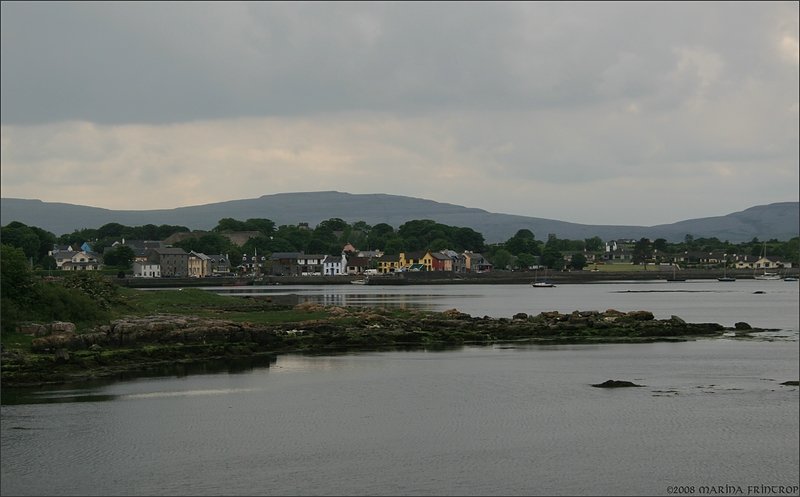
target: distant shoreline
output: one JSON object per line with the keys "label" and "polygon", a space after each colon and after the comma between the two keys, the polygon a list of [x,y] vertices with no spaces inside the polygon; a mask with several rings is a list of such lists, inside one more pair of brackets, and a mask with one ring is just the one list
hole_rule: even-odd
{"label": "distant shoreline", "polygon": [[[114,281],[121,286],[136,288],[160,288],[183,287],[274,285],[345,285],[354,280],[363,279],[364,275],[343,275],[339,276],[266,276],[258,278],[233,277],[183,278],[121,278]],[[499,284],[531,284],[537,277],[537,272],[517,272],[495,271],[485,273],[473,274],[434,272],[409,272],[396,275],[382,275],[370,277],[372,284],[398,285]],[[674,275],[672,271],[657,267],[646,271],[580,271],[548,272],[546,279],[556,284],[578,284],[621,281],[668,281],[675,276],[681,279],[692,280],[715,280],[723,275],[722,270],[684,269]],[[753,270],[728,270],[727,275],[743,280],[753,280]],[[800,276],[800,268],[785,269],[783,275]],[[544,275],[540,273],[537,278],[542,279]]]}

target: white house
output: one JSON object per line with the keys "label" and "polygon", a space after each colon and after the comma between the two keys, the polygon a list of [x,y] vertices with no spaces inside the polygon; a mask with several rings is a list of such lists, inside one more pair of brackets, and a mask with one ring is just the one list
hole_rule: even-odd
{"label": "white house", "polygon": [[98,270],[102,266],[94,255],[83,251],[75,252],[64,251],[56,253],[54,256],[58,269],[69,271],[90,270]]}
{"label": "white house", "polygon": [[161,278],[161,268],[160,264],[145,263],[139,262],[133,262],[133,271],[134,277],[153,278]]}
{"label": "white house", "polygon": [[323,275],[342,275],[347,274],[347,260],[344,254],[340,256],[335,256],[327,255],[323,261]]}

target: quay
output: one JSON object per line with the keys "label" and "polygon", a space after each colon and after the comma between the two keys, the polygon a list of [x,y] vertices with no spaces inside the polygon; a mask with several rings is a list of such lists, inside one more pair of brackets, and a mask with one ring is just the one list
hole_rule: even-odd
{"label": "quay", "polygon": [[[120,278],[114,279],[119,285],[134,288],[154,288],[268,285],[339,285],[350,284],[352,280],[364,279],[364,275],[306,276],[276,276],[266,275],[258,277],[161,278]],[[536,273],[532,271],[492,271],[483,273],[405,272],[396,274],[368,276],[368,285],[426,285],[459,284],[529,284],[534,281]],[[673,271],[656,267],[651,270],[631,271],[593,271],[589,270],[573,271],[549,272],[547,279],[556,284],[579,284],[615,281],[669,281],[673,276]],[[723,274],[720,269],[684,269],[679,272],[680,279],[691,280],[715,280]],[[728,270],[727,275],[743,280],[753,280],[753,270]],[[800,276],[800,268],[784,269],[784,276]]]}

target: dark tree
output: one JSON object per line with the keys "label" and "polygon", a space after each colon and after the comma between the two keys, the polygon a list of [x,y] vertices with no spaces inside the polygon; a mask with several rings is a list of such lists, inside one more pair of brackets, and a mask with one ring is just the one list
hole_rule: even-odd
{"label": "dark tree", "polygon": [[505,248],[512,254],[517,255],[524,253],[535,254],[537,251],[537,244],[533,232],[527,229],[519,229],[516,234],[505,242]]}
{"label": "dark tree", "polygon": [[594,252],[602,251],[604,248],[604,243],[602,239],[597,236],[585,239],[585,247],[587,251]]}
{"label": "dark tree", "polygon": [[98,238],[118,238],[122,237],[129,228],[121,224],[117,223],[107,223],[99,228],[97,231]]}
{"label": "dark tree", "polygon": [[582,270],[586,266],[587,262],[586,257],[580,253],[575,253],[571,258],[570,267],[575,270]]}
{"label": "dark tree", "polygon": [[633,252],[632,257],[632,262],[635,264],[641,264],[651,260],[653,256],[653,252],[652,243],[648,238],[642,238],[635,243]]}
{"label": "dark tree", "polygon": [[135,258],[135,253],[131,247],[126,245],[118,245],[104,254],[104,264],[108,266],[112,266],[124,269],[130,269]]}

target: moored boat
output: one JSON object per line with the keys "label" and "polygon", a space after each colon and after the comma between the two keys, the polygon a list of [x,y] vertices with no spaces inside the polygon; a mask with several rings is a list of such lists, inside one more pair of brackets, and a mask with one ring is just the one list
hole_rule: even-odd
{"label": "moored boat", "polygon": [[547,288],[556,286],[553,283],[546,279],[547,274],[547,270],[545,270],[545,279],[541,280],[538,279],[538,269],[537,271],[534,278],[534,282],[532,283],[532,287],[541,288]]}

